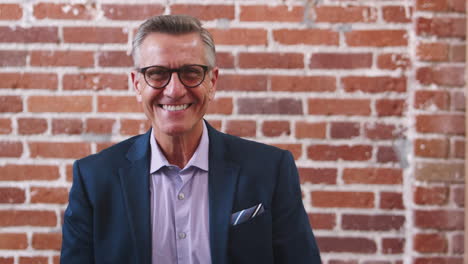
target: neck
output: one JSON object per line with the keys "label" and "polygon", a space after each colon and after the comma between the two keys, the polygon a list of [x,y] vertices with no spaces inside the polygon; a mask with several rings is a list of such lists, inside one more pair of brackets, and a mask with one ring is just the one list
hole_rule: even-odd
{"label": "neck", "polygon": [[203,130],[203,125],[201,122],[198,129],[198,125],[194,130],[184,134],[173,135],[169,135],[162,133],[157,133],[156,129],[154,134],[156,141],[169,163],[177,166],[181,169],[185,167],[188,162],[193,155],[198,146],[201,139],[202,134]]}

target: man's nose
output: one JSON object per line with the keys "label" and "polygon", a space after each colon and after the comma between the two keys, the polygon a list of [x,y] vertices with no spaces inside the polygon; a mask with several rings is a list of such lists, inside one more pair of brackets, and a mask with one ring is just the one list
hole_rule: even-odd
{"label": "man's nose", "polygon": [[186,93],[187,92],[186,88],[181,82],[176,72],[173,72],[171,78],[170,82],[168,84],[164,89],[164,95],[171,98],[179,98],[183,97]]}

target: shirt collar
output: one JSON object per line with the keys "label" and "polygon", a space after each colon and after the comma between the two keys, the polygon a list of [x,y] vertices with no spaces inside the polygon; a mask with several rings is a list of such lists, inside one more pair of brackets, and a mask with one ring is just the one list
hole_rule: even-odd
{"label": "shirt collar", "polygon": [[[209,140],[207,128],[205,122],[201,122],[203,123],[203,129],[202,136],[196,150],[192,156],[189,161],[183,169],[189,168],[193,166],[208,172],[208,160]],[[153,130],[152,128],[150,139],[151,154],[150,173],[153,173],[166,166],[172,166],[170,164],[161,150],[155,139]]]}

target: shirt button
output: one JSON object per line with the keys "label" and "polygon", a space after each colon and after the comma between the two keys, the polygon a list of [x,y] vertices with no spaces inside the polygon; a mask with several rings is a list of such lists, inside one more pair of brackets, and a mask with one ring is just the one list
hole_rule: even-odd
{"label": "shirt button", "polygon": [[179,193],[178,196],[178,200],[184,200],[185,197],[184,193]]}
{"label": "shirt button", "polygon": [[186,237],[186,233],[184,232],[182,232],[178,234],[179,239],[185,239]]}

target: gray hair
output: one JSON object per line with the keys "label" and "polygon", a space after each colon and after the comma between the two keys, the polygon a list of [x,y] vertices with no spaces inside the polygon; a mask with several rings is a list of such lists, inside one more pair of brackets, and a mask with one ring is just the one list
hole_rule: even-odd
{"label": "gray hair", "polygon": [[132,43],[132,55],[135,67],[138,67],[139,59],[139,48],[147,36],[152,33],[162,33],[175,35],[179,35],[191,33],[198,33],[205,45],[205,56],[206,62],[210,67],[214,67],[216,63],[215,45],[212,36],[206,29],[202,27],[201,23],[197,18],[185,15],[164,15],[160,16],[154,16],[148,19],[143,23],[141,24],[136,33]]}

